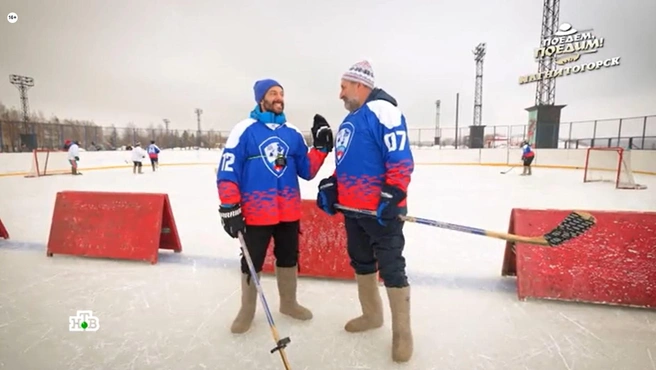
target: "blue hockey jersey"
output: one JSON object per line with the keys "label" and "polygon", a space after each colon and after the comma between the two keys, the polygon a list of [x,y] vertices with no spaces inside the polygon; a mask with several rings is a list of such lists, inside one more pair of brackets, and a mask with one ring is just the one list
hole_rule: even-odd
{"label": "blue hockey jersey", "polygon": [[[314,178],[328,154],[314,148],[309,150],[302,133],[294,126],[289,123],[264,123],[255,119],[249,118],[238,123],[231,132],[224,148],[217,172],[217,185],[221,204],[241,204],[243,214],[248,225],[269,225],[300,220],[301,215],[301,200],[298,176],[308,181]],[[275,161],[280,157],[284,158],[285,166]]]}
{"label": "blue hockey jersey", "polygon": [[150,144],[147,149],[147,152],[150,158],[158,158],[158,154],[159,154],[161,150],[160,149],[156,144]]}
{"label": "blue hockey jersey", "polygon": [[[335,150],[336,175],[338,186],[338,201],[341,205],[374,211],[377,207],[382,185],[386,183],[407,192],[414,166],[414,161],[410,146],[405,117],[397,106],[396,100],[381,89],[376,88],[371,93],[364,105],[359,109],[349,114],[342,122],[336,137]],[[399,206],[406,206],[405,199]]]}

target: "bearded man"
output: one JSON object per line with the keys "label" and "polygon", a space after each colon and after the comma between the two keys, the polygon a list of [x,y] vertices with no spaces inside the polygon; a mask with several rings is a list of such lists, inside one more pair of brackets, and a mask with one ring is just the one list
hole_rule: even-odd
{"label": "bearded man", "polygon": [[[333,134],[327,121],[320,115],[315,115],[312,129],[313,146],[309,151],[302,132],[286,120],[284,112],[284,90],[281,84],[271,78],[255,82],[254,89],[256,106],[248,118],[238,123],[232,130],[225,145],[217,172],[217,186],[221,204],[219,210],[224,230],[235,239],[242,233],[258,277],[262,269],[271,238],[273,238],[277,283],[280,299],[280,312],[298,320],[308,320],[312,318],[312,312],[298,303],[296,298],[301,204],[299,177],[309,181],[314,178],[333,147]],[[257,292],[251,278],[247,263],[242,255],[241,262],[241,307],[231,326],[232,333],[244,333],[250,328],[256,309]]]}
{"label": "bearded man", "polygon": [[413,354],[413,341],[410,316],[410,287],[406,273],[406,262],[403,254],[405,239],[403,230],[404,222],[399,216],[407,214],[407,193],[414,167],[414,161],[408,137],[406,120],[395,99],[382,89],[376,88],[373,69],[367,60],[354,64],[342,75],[340,97],[348,113],[341,124],[336,138],[335,153],[335,174],[320,181],[317,202],[318,207],[331,215],[336,213],[336,204],[352,208],[374,211],[377,217],[344,211],[348,253],[351,265],[355,271],[362,314],[346,323],[345,330],[349,332],[361,332],[381,327],[383,323],[383,308],[378,286],[378,273],[382,279],[386,289],[392,316],[392,359],[396,362],[408,362]]}

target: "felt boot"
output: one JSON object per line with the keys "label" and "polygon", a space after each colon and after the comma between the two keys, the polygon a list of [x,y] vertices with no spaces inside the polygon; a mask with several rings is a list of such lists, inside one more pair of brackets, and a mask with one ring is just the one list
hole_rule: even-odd
{"label": "felt boot", "polygon": [[254,282],[250,279],[248,274],[242,274],[241,279],[241,306],[239,311],[231,326],[231,332],[237,334],[241,334],[248,331],[252,323],[256,311],[257,295],[257,291]]}
{"label": "felt boot", "polygon": [[348,332],[361,332],[381,327],[384,321],[383,316],[382,300],[379,291],[378,281],[376,273],[364,275],[356,275],[356,279],[358,288],[358,295],[362,311],[362,315],[347,322],[344,328]]}
{"label": "felt boot", "polygon": [[405,362],[409,361],[413,353],[413,339],[411,327],[410,308],[410,286],[402,288],[387,288],[387,292],[389,300],[392,317],[392,329],[393,333],[392,346],[392,359],[396,362]]}
{"label": "felt boot", "polygon": [[283,314],[287,315],[295,319],[302,320],[308,320],[313,317],[312,312],[308,309],[300,305],[297,301],[297,266],[292,267],[276,267],[276,276],[280,299],[280,307],[279,311]]}

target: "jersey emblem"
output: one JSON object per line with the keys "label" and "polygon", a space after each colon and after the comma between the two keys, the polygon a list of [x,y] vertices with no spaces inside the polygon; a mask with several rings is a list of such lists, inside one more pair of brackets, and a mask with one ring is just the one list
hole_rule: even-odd
{"label": "jersey emblem", "polygon": [[354,134],[354,126],[351,122],[346,122],[341,125],[339,132],[338,131],[336,138],[335,153],[336,159],[336,164],[340,163],[346,155]]}
{"label": "jersey emblem", "polygon": [[259,149],[262,160],[273,175],[279,178],[283,175],[287,168],[287,166],[279,166],[275,164],[277,157],[287,157],[289,151],[289,147],[280,137],[269,137],[260,144]]}

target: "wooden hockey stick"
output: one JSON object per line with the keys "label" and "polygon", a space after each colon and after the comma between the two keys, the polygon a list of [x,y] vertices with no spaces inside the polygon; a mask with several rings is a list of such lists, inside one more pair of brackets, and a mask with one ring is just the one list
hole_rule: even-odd
{"label": "wooden hockey stick", "polygon": [[291,367],[287,358],[285,350],[286,346],[292,341],[287,337],[280,339],[278,332],[261,286],[253,263],[241,231],[238,235],[242,251],[249,269],[251,278],[255,286],[261,302],[276,345],[270,352],[273,353],[277,351],[280,353],[281,359],[286,370],[291,370]]}
{"label": "wooden hockey stick", "polygon": [[[596,224],[596,219],[590,213],[579,211],[575,211],[571,213],[552,230],[542,236],[530,237],[492,231],[427,219],[410,216],[400,216],[401,220],[456,231],[484,236],[495,238],[517,243],[522,243],[553,247],[558,246],[585,233]],[[336,209],[374,216],[376,216],[376,211],[364,210],[340,205],[336,205]]]}

